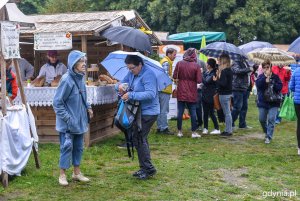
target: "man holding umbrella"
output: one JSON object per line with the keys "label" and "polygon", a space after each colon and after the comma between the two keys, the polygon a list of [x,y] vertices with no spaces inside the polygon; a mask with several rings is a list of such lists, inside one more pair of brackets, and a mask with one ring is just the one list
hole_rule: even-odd
{"label": "man holding umbrella", "polygon": [[[160,113],[158,116],[157,121],[157,133],[165,134],[169,135],[173,135],[173,133],[169,131],[168,126],[168,124],[167,115],[169,111],[169,106],[170,96],[172,93],[172,85],[169,85],[169,86],[159,93]],[[166,52],[166,56],[159,62],[161,63],[163,68],[167,74],[171,77],[172,77],[173,68],[172,67],[174,59],[175,61],[177,51],[173,48],[168,48]]]}

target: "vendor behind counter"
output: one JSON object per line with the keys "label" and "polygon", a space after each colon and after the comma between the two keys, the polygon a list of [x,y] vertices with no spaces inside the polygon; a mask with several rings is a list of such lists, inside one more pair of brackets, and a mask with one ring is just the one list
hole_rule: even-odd
{"label": "vendor behind counter", "polygon": [[37,79],[44,77],[45,77],[45,81],[46,85],[50,85],[53,80],[59,76],[61,77],[61,76],[67,72],[67,68],[63,63],[58,60],[58,52],[55,50],[51,50],[47,52],[47,54],[48,62],[41,67],[39,74],[37,77]]}

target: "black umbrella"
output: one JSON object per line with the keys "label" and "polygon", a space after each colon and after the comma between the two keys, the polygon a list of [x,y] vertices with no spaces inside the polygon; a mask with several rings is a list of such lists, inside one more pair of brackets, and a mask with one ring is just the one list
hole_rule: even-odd
{"label": "black umbrella", "polygon": [[123,26],[117,26],[115,27],[111,27],[107,29],[100,33],[100,35],[110,40],[111,41],[117,42],[122,44],[136,49],[142,51],[146,51],[152,53],[152,49],[149,37],[146,34],[139,30],[131,27]]}

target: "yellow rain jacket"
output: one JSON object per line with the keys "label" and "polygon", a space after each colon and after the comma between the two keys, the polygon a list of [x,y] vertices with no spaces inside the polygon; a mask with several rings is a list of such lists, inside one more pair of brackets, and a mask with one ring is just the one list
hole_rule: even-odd
{"label": "yellow rain jacket", "polygon": [[[160,64],[162,64],[166,62],[170,63],[169,64],[169,70],[168,74],[171,79],[172,79],[173,66],[171,65],[173,65],[173,61],[171,61],[169,57],[165,56],[160,62]],[[172,94],[172,84],[168,86],[162,91],[162,92],[170,94]]]}

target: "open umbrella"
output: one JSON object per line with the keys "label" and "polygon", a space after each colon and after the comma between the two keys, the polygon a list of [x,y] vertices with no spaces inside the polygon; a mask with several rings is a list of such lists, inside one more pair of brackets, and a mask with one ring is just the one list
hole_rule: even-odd
{"label": "open umbrella", "polygon": [[201,47],[200,52],[207,56],[218,58],[221,54],[225,53],[230,55],[231,60],[238,61],[247,59],[247,58],[239,48],[234,45],[230,43],[222,42],[213,42],[215,43],[211,43],[204,48],[202,48]]}
{"label": "open umbrella", "polygon": [[300,37],[298,37],[295,41],[291,43],[289,47],[288,52],[292,52],[300,54]]}
{"label": "open umbrella", "polygon": [[259,41],[251,41],[251,42],[244,44],[238,47],[240,49],[241,49],[244,54],[246,54],[258,48],[274,48],[274,47],[271,43],[267,42]]}
{"label": "open umbrella", "polygon": [[126,64],[125,63],[125,58],[129,55],[136,55],[142,58],[144,62],[144,67],[150,68],[154,73],[155,74],[157,79],[158,89],[160,91],[164,89],[169,85],[173,83],[172,82],[168,75],[165,72],[159,62],[145,56],[138,52],[115,51],[115,52],[110,53],[101,63],[111,75],[115,78],[119,80],[123,80],[123,79],[127,74],[129,71]]}
{"label": "open umbrella", "polygon": [[250,61],[252,61],[256,63],[256,64],[260,64],[264,62],[267,58],[268,59],[272,62],[273,65],[288,65],[296,62],[294,58],[283,51],[277,48],[259,48],[252,51],[247,54]]}
{"label": "open umbrella", "polygon": [[152,53],[152,49],[150,41],[148,35],[137,29],[131,27],[123,26],[117,26],[115,27],[111,27],[101,32],[100,35],[112,41],[117,42],[130,47],[134,48],[138,50],[145,51]]}

